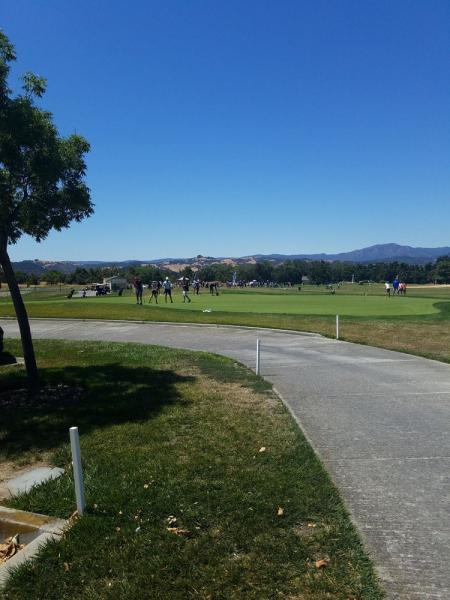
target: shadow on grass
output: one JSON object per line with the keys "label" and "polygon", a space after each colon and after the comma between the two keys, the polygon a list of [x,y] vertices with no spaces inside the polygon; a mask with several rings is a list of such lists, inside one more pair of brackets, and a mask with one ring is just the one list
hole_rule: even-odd
{"label": "shadow on grass", "polygon": [[16,357],[12,354],[8,352],[0,352],[0,366],[5,366],[18,363],[17,362]]}
{"label": "shadow on grass", "polygon": [[[176,388],[177,384],[192,382],[195,378],[188,376],[181,376],[170,370],[156,370],[149,367],[126,367],[119,363],[110,363],[85,366],[68,366],[62,369],[41,369],[40,372],[44,385],[56,386],[60,384],[82,388],[83,391],[74,402],[66,401],[61,404],[21,406],[8,405],[1,408],[0,429],[1,452],[0,457],[13,459],[28,451],[43,451],[55,448],[68,440],[68,428],[77,425],[82,433],[86,433],[94,429],[118,424],[143,421],[153,417],[167,405],[187,402]],[[13,375],[5,382],[10,392],[24,384],[24,380]]]}

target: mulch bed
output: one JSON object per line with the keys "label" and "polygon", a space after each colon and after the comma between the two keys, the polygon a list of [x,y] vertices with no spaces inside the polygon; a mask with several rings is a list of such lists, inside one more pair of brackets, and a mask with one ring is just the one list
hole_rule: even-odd
{"label": "mulch bed", "polygon": [[26,388],[5,391],[0,393],[0,408],[16,407],[53,407],[57,408],[78,403],[83,399],[85,392],[84,388],[76,387],[72,387],[63,384],[59,384],[55,386],[45,386],[36,394],[31,396]]}

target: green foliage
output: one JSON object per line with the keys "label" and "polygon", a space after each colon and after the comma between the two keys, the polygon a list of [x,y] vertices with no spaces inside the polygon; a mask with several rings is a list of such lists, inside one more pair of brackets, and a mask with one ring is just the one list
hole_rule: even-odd
{"label": "green foliage", "polygon": [[89,283],[93,283],[98,281],[96,270],[77,267],[73,274],[69,278],[69,283],[74,283],[84,285]]}
{"label": "green foliage", "polygon": [[13,97],[7,83],[11,63],[15,60],[14,48],[5,35],[1,33],[0,38],[0,240],[3,246],[15,242],[25,233],[39,241],[45,238],[51,229],[62,230],[74,220],[79,221],[93,213],[89,190],[84,181],[86,167],[84,156],[89,150],[89,143],[82,137],[74,133],[66,138],[60,137],[53,121],[52,114],[35,105],[35,98],[44,95],[46,82],[43,78],[30,73],[23,75],[23,93]]}
{"label": "green foliage", "polygon": [[64,275],[59,272],[55,270],[50,270],[45,273],[45,276],[41,277],[49,284],[53,284],[54,285],[60,283],[64,283],[66,279]]}
{"label": "green foliage", "polygon": [[434,271],[434,276],[436,280],[440,283],[450,283],[450,256],[444,256],[439,258],[436,262],[436,267]]}
{"label": "green foliage", "polygon": [[46,81],[44,78],[37,76],[30,72],[28,72],[23,75],[22,79],[23,83],[23,88],[28,97],[36,96],[37,97],[42,97],[45,92],[46,88]]}
{"label": "green foliage", "polygon": [[192,279],[194,275],[194,272],[192,268],[188,266],[186,267],[180,271],[180,277],[184,277],[190,279]]}
{"label": "green foliage", "polygon": [[232,279],[232,275],[234,268],[230,265],[220,263],[214,264],[206,265],[198,272],[199,276],[202,281],[229,281]]}
{"label": "green foliage", "polygon": [[[287,260],[280,264],[265,261],[252,264],[228,265],[218,263],[204,266],[199,272],[200,278],[205,281],[219,280],[223,282],[231,281],[233,272],[237,272],[237,280],[247,282],[254,280],[265,282],[269,281],[280,284],[290,283],[295,286],[302,282],[302,276],[307,276],[311,283],[318,284],[335,283],[343,281],[351,281],[353,275],[356,282],[363,280],[369,280],[377,282],[391,281],[398,275],[403,280],[409,283],[426,283],[434,281],[436,277],[434,262],[424,265],[413,265],[398,262],[386,263],[359,264],[346,262],[334,262],[303,260]],[[444,277],[444,267],[440,267],[439,277]]]}
{"label": "green foliage", "polygon": [[[271,281],[281,285],[289,284],[296,285],[301,284],[303,274],[314,284],[335,283],[343,281],[351,281],[353,275],[356,282],[366,280],[377,282],[392,281],[396,275],[408,283],[428,283],[436,281],[440,283],[450,282],[448,267],[449,257],[441,257],[436,262],[423,265],[412,265],[397,262],[391,263],[358,264],[343,262],[326,263],[322,261],[287,260],[279,265],[269,263],[233,265],[217,263],[203,266],[197,273],[202,281],[217,281],[226,282],[232,280],[233,272],[237,272],[237,280],[248,282],[254,280]],[[161,280],[168,276],[173,279],[182,275],[192,278],[194,272],[189,266],[179,274],[153,265],[139,266],[126,267],[78,268],[71,274],[60,273],[56,281],[81,284],[99,282],[105,277],[120,274],[131,282],[135,276],[139,276],[146,285],[155,280]],[[49,280],[46,272],[38,277],[43,280]]]}
{"label": "green foliage", "polygon": [[89,144],[83,137],[73,134],[66,138],[60,137],[53,121],[52,114],[35,105],[35,98],[40,98],[45,93],[46,80],[29,72],[23,76],[23,93],[13,96],[7,82],[11,63],[16,59],[14,48],[4,33],[0,32],[0,262],[8,283],[21,333],[23,352],[28,378],[28,386],[31,393],[35,393],[39,387],[39,380],[27,314],[8,253],[8,245],[17,242],[24,233],[39,241],[45,238],[52,229],[60,230],[69,226],[72,220],[79,221],[93,213],[89,190],[84,181],[86,167],[84,156],[89,150]]}
{"label": "green foliage", "polygon": [[39,280],[37,276],[34,274],[28,274],[26,278],[26,281],[27,285],[37,285],[39,284]]}
{"label": "green foliage", "polygon": [[[149,285],[153,281],[159,281],[163,280],[166,276],[170,276],[171,273],[163,269],[150,265],[143,267],[138,267],[134,269],[135,274],[141,278],[144,284]],[[132,281],[132,275],[130,269],[124,269],[122,274],[130,281]]]}

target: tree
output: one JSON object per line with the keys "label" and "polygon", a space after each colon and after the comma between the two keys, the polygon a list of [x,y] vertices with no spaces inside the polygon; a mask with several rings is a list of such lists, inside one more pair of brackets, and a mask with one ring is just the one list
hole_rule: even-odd
{"label": "tree", "polygon": [[187,266],[180,271],[180,276],[183,277],[190,279],[192,279],[194,276],[194,272],[191,267]]}
{"label": "tree", "polygon": [[315,261],[312,262],[308,273],[310,278],[313,283],[318,285],[321,284],[330,283],[332,279],[332,269],[331,264],[324,261]]}
{"label": "tree", "polygon": [[434,276],[436,280],[440,283],[450,283],[450,256],[440,256],[436,261],[436,266],[434,272]]}
{"label": "tree", "polygon": [[54,285],[59,284],[64,282],[66,278],[64,273],[52,269],[43,274],[42,277],[48,283],[46,284]]}
{"label": "tree", "polygon": [[89,270],[83,267],[77,267],[71,275],[71,283],[73,283],[81,285],[85,285],[89,283],[93,283],[93,279],[90,274]]}
{"label": "tree", "polygon": [[89,150],[89,143],[82,137],[75,134],[65,138],[59,136],[51,114],[36,106],[36,100],[45,94],[46,80],[31,73],[26,73],[22,78],[22,92],[14,96],[8,85],[10,66],[16,59],[15,49],[4,33],[0,31],[0,262],[10,291],[19,325],[30,391],[36,391],[39,384],[38,375],[28,318],[8,253],[8,245],[16,243],[23,234],[31,235],[38,242],[45,239],[51,229],[60,230],[69,226],[72,220],[79,221],[93,213],[89,190],[84,181],[86,167],[84,156]]}

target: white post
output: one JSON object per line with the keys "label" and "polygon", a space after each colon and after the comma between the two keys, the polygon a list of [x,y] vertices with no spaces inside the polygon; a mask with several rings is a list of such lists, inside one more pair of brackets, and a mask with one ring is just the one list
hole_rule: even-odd
{"label": "white post", "polygon": [[260,373],[260,342],[259,338],[257,338],[256,345],[256,374],[259,375]]}
{"label": "white post", "polygon": [[336,315],[336,340],[339,340],[339,315]]}
{"label": "white post", "polygon": [[70,439],[72,456],[76,501],[78,514],[82,515],[84,511],[85,505],[84,487],[83,478],[79,440],[78,427],[70,427]]}

